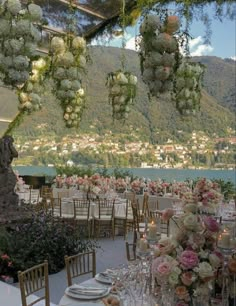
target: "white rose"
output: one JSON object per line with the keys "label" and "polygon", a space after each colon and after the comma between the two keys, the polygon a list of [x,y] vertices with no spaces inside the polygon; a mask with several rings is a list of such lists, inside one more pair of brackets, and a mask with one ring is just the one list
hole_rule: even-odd
{"label": "white rose", "polygon": [[197,267],[193,270],[198,273],[200,277],[200,278],[204,279],[205,278],[211,277],[215,274],[214,273],[212,269],[212,266],[207,262],[203,262],[199,263],[198,267]]}
{"label": "white rose", "polygon": [[212,254],[209,255],[209,259],[210,263],[212,266],[212,267],[217,268],[221,265],[221,261],[219,257],[216,255],[212,253]]}
{"label": "white rose", "polygon": [[189,203],[184,206],[184,211],[187,212],[196,213],[198,208],[196,204],[191,204]]}
{"label": "white rose", "polygon": [[77,94],[81,97],[83,97],[85,94],[84,90],[85,89],[81,88],[77,91]]}
{"label": "white rose", "polygon": [[187,214],[184,218],[183,223],[186,229],[191,230],[197,230],[198,228],[198,220],[197,216],[191,213]]}

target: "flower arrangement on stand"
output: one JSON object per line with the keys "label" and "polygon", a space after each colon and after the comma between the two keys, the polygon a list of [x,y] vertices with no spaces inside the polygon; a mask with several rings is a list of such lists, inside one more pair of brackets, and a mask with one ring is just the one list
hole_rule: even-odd
{"label": "flower arrangement on stand", "polygon": [[56,97],[60,100],[64,113],[64,118],[67,127],[78,127],[85,104],[85,93],[82,85],[81,74],[85,71],[86,61],[86,41],[81,37],[76,37],[68,35],[65,39],[56,36],[51,39],[50,52],[52,57],[51,66],[51,71],[52,77],[55,81],[55,86],[54,90]]}
{"label": "flower arrangement on stand", "polygon": [[109,91],[109,102],[112,106],[112,113],[113,119],[119,120],[123,120],[127,119],[130,111],[130,107],[134,102],[135,96],[136,98],[137,77],[133,75],[129,72],[123,72],[119,69],[118,71],[109,73],[107,77],[106,85]]}
{"label": "flower arrangement on stand", "polygon": [[[219,230],[219,225],[216,220],[208,216],[202,216],[188,212],[178,218],[177,222],[179,229],[175,236],[169,238],[161,239],[156,247],[155,252],[156,257],[153,261],[152,266],[152,271],[156,284],[162,288],[163,300],[168,295],[172,294],[172,298],[171,305],[176,306],[209,305],[210,294],[213,287],[213,282],[216,278],[217,269],[221,267],[223,260],[221,253],[217,249],[216,244],[217,234]],[[195,304],[196,300],[198,304]]]}
{"label": "flower arrangement on stand", "polygon": [[185,58],[181,64],[178,68],[175,75],[174,86],[174,93],[173,97],[176,103],[176,107],[180,113],[186,115],[190,114],[194,114],[200,109],[201,89],[201,85],[204,72],[204,68],[202,64],[198,63],[188,62]]}
{"label": "flower arrangement on stand", "polygon": [[4,84],[13,86],[14,87],[22,87],[29,78],[32,68],[32,62],[36,55],[37,44],[41,38],[41,34],[38,28],[38,24],[41,22],[42,16],[42,11],[39,5],[31,3],[24,9],[23,9],[19,0],[5,0],[0,5],[0,80],[2,80]]}
{"label": "flower arrangement on stand", "polygon": [[160,17],[156,15],[147,15],[141,25],[140,30],[142,37],[140,45],[140,58],[141,70],[144,82],[147,84],[152,95],[156,96],[160,93],[171,91],[173,86],[174,69],[176,64],[175,58],[178,53],[178,45],[177,40],[174,36],[174,34],[180,27],[178,16],[168,16],[163,24]]}

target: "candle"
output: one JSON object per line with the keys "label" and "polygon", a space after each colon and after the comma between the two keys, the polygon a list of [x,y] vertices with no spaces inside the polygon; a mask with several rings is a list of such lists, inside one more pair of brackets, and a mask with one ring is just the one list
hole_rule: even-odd
{"label": "candle", "polygon": [[156,239],[157,232],[157,228],[156,224],[154,224],[153,220],[152,223],[148,225],[148,230],[149,228],[148,234],[148,238],[151,239]]}
{"label": "candle", "polygon": [[141,252],[146,252],[148,247],[148,244],[146,239],[145,238],[141,238],[139,242],[139,248]]}
{"label": "candle", "polygon": [[219,237],[218,240],[218,245],[223,248],[230,248],[230,233],[225,230],[224,231]]}

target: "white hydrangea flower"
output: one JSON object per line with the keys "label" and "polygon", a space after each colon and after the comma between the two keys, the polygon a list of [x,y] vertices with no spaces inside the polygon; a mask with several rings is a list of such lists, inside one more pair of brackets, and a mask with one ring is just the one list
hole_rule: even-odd
{"label": "white hydrangea flower", "polygon": [[70,116],[69,113],[65,113],[64,116],[64,118],[66,121],[69,120]]}
{"label": "white hydrangea flower", "polygon": [[29,95],[30,101],[34,104],[40,104],[41,100],[41,98],[38,94],[32,93]]}
{"label": "white hydrangea flower", "polygon": [[61,88],[66,90],[71,88],[71,81],[66,79],[64,80],[62,80],[60,84]]}
{"label": "white hydrangea flower", "polygon": [[20,12],[21,8],[21,4],[19,0],[7,0],[6,4],[7,6],[7,8],[12,15],[16,15]]}
{"label": "white hydrangea flower", "polygon": [[117,77],[117,81],[120,83],[118,84],[127,84],[128,82],[128,80],[125,75],[121,72],[119,74],[118,72],[116,79]]}
{"label": "white hydrangea flower", "polygon": [[26,52],[28,56],[32,56],[36,54],[36,50],[37,48],[36,44],[30,42],[26,42],[25,45],[25,52]]}
{"label": "white hydrangea flower", "polygon": [[73,64],[74,60],[74,57],[72,53],[68,51],[69,52],[66,52],[62,55],[58,57],[58,64],[65,67],[69,67]]}
{"label": "white hydrangea flower", "polygon": [[63,68],[60,67],[56,69],[53,76],[56,80],[57,79],[61,80],[65,78],[66,76],[66,70]]}
{"label": "white hydrangea flower", "polygon": [[71,89],[75,90],[76,91],[80,89],[81,85],[79,81],[75,80],[71,82]]}
{"label": "white hydrangea flower", "polygon": [[38,60],[32,62],[32,65],[33,69],[38,69],[38,70],[42,69],[46,67],[46,62],[43,58],[39,58]]}
{"label": "white hydrangea flower", "polygon": [[76,37],[75,37],[72,42],[72,48],[77,49],[82,49],[82,50],[86,49],[86,42],[84,38],[82,37],[78,37],[80,36]]}
{"label": "white hydrangea flower", "polygon": [[85,93],[83,88],[80,88],[77,92],[78,96],[80,97],[84,97]]}
{"label": "white hydrangea flower", "polygon": [[35,26],[31,25],[30,32],[32,36],[34,41],[37,42],[39,42],[41,39],[41,34],[40,32]]}
{"label": "white hydrangea flower", "polygon": [[18,97],[20,102],[23,103],[24,103],[29,100],[29,98],[28,94],[24,92],[20,92],[19,96]]}
{"label": "white hydrangea flower", "polygon": [[133,75],[130,75],[129,78],[129,83],[133,85],[136,85],[138,80],[137,81],[137,77]]}
{"label": "white hydrangea flower", "polygon": [[67,75],[68,79],[75,80],[77,80],[79,77],[78,69],[75,67],[70,67],[67,71]]}
{"label": "white hydrangea flower", "polygon": [[66,93],[66,97],[70,99],[71,99],[75,98],[76,94],[74,91],[70,90],[69,89]]}
{"label": "white hydrangea flower", "polygon": [[51,41],[51,47],[52,51],[59,54],[59,53],[63,53],[65,50],[65,43],[63,39],[59,37],[53,37]]}
{"label": "white hydrangea flower", "polygon": [[0,19],[0,37],[3,36],[8,36],[9,32],[10,34],[10,29],[11,29],[9,21],[2,19]]}
{"label": "white hydrangea flower", "polygon": [[28,101],[23,104],[23,105],[25,109],[30,110],[32,109],[33,105],[30,101]]}
{"label": "white hydrangea flower", "polygon": [[20,56],[16,56],[13,61],[13,63],[16,69],[23,70],[29,67],[29,58],[25,56],[19,55]]}
{"label": "white hydrangea flower", "polygon": [[29,20],[22,19],[22,20],[17,21],[16,26],[16,34],[20,36],[28,35],[31,31],[31,24]]}
{"label": "white hydrangea flower", "polygon": [[32,19],[35,21],[40,21],[42,17],[43,14],[42,11],[41,7],[35,4],[31,3],[30,5],[29,3],[28,9]]}

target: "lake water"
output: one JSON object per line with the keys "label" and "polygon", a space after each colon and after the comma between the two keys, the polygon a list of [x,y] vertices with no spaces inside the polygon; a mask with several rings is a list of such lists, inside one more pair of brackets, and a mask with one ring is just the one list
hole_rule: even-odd
{"label": "lake water", "polygon": [[179,181],[183,181],[188,178],[191,179],[195,179],[199,177],[204,177],[210,179],[221,179],[225,181],[230,181],[234,183],[236,186],[236,171],[234,170],[210,170],[206,169],[204,170],[186,169],[166,169],[146,168],[129,168],[125,169],[121,169],[123,170],[127,170],[134,174],[134,175],[139,177],[150,178],[151,180],[155,180],[159,178],[163,179],[167,181],[171,182],[174,180]]}
{"label": "lake water", "polygon": [[[168,169],[146,168],[122,168],[122,170],[127,170],[135,176],[147,178],[150,178],[151,180],[155,180],[159,178],[163,179],[169,182],[175,181],[183,181],[187,179],[187,178],[191,179],[195,179],[199,177],[205,177],[209,179],[221,179],[225,181],[231,181],[236,185],[236,170],[211,170],[207,169],[205,170],[183,169]],[[56,174],[56,169],[53,167],[20,166],[12,167],[16,170],[18,170],[20,175],[39,176],[47,176],[54,177]]]}

